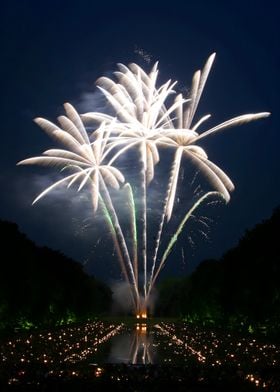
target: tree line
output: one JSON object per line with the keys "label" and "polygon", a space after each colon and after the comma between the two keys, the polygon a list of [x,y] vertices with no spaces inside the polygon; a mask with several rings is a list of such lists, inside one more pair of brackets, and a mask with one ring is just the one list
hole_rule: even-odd
{"label": "tree line", "polygon": [[250,332],[258,331],[276,336],[280,331],[280,208],[277,208],[271,217],[247,231],[236,247],[232,248],[218,260],[204,260],[191,275],[181,278],[171,278],[162,282],[159,287],[159,298],[156,313],[161,316],[179,316],[192,323],[197,323],[205,325],[220,325],[248,330]]}
{"label": "tree line", "polygon": [[53,326],[76,321],[81,321],[108,312],[111,307],[112,292],[105,284],[86,274],[81,265],[57,251],[52,250],[46,247],[38,247],[21,232],[15,223],[0,221],[1,254],[0,263],[0,329],[26,328],[51,325]]}
{"label": "tree line", "polygon": [[[208,326],[221,326],[251,332],[259,331],[272,336],[279,336],[280,328],[280,208],[277,208],[271,217],[247,231],[236,247],[232,248],[218,260],[204,260],[191,275],[181,278],[169,278],[160,283],[158,290],[158,298],[155,312],[157,316],[182,318],[190,323]],[[0,220],[1,249],[0,268],[0,330],[7,329],[54,326],[77,321],[81,321],[108,313],[112,306],[112,292],[105,284],[86,274],[81,264],[72,260],[61,253],[45,247],[39,247],[19,231],[17,224]]]}

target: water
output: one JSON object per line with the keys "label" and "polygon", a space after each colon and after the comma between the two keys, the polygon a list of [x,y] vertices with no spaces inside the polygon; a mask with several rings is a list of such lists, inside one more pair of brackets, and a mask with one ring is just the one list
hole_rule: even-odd
{"label": "water", "polygon": [[158,363],[157,346],[154,342],[154,335],[150,329],[148,329],[146,324],[138,324],[133,328],[124,328],[122,332],[116,336],[111,339],[111,349],[109,354],[105,362],[112,363],[141,364],[153,364]]}

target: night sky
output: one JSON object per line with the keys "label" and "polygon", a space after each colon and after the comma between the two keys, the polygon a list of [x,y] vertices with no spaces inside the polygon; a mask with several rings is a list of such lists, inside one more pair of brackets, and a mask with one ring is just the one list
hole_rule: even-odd
{"label": "night sky", "polygon": [[[6,2],[1,7],[0,39],[1,43],[2,114],[1,119],[1,189],[0,218],[16,222],[22,231],[38,244],[57,249],[87,265],[87,270],[97,276],[108,280],[118,278],[118,267],[111,262],[112,249],[108,248],[109,235],[91,221],[91,208],[86,196],[62,191],[51,194],[32,208],[31,203],[37,194],[55,178],[55,169],[15,166],[18,161],[28,157],[40,155],[44,150],[54,147],[54,143],[32,120],[39,115],[53,121],[63,113],[63,102],[70,102],[82,112],[100,109],[103,103],[96,91],[95,80],[102,75],[112,75],[117,63],[137,62],[148,71],[155,61],[159,60],[160,79],[162,83],[169,79],[178,80],[180,89],[190,88],[193,73],[203,66],[210,53],[216,52],[217,56],[197,112],[198,117],[208,113],[213,114],[208,127],[240,114],[271,111],[271,117],[227,130],[208,139],[203,144],[210,158],[228,173],[236,187],[229,204],[218,208],[207,239],[197,234],[194,246],[189,246],[186,236],[182,237],[175,253],[170,259],[165,274],[189,273],[202,259],[220,256],[237,242],[244,232],[272,214],[273,209],[280,204],[279,153],[280,132],[279,103],[279,25],[280,15],[276,1],[200,1],[170,2],[167,6],[159,2],[130,2],[127,6],[93,1],[29,1],[19,0]],[[179,256],[184,248],[184,264]]]}

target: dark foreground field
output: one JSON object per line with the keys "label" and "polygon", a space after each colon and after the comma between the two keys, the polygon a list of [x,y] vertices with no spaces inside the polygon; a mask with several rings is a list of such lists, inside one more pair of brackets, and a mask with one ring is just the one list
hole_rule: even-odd
{"label": "dark foreground field", "polygon": [[20,334],[2,341],[0,345],[0,390],[61,391],[74,391],[79,390],[88,391],[103,390],[150,391],[165,390],[172,387],[183,391],[253,391],[257,390],[280,391],[280,346],[246,336],[239,336],[219,331],[192,327],[184,323],[167,322],[131,323],[95,321],[91,323],[66,327],[48,331]]}

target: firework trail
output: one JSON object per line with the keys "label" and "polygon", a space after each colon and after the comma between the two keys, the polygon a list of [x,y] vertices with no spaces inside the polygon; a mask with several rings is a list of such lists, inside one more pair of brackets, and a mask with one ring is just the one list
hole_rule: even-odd
{"label": "firework trail", "polygon": [[[141,168],[140,172],[141,180],[141,185],[140,189],[141,197],[141,223],[142,227],[141,250],[141,257],[143,268],[143,295],[146,299],[147,287],[147,186],[154,177],[154,165],[158,163],[159,159],[159,155],[156,145],[156,136],[155,132],[151,132],[163,123],[171,125],[169,114],[173,112],[180,102],[177,103],[168,110],[165,109],[164,102],[171,93],[175,84],[169,81],[158,89],[155,88],[158,73],[157,66],[157,62],[148,76],[140,67],[135,64],[131,64],[129,69],[120,63],[119,67],[121,72],[116,72],[119,81],[119,85],[107,78],[101,77],[97,83],[100,89],[104,94],[116,112],[122,122],[122,126],[118,125],[118,137],[109,145],[110,150],[123,144],[127,144],[118,152],[110,162],[113,163],[119,156],[132,147],[139,146]],[[90,113],[90,114],[83,115],[98,121],[98,115]]]}
{"label": "firework trail", "polygon": [[184,250],[182,247],[181,249],[182,263],[185,264],[185,259]]}
{"label": "firework trail", "polygon": [[[33,204],[60,185],[67,184],[67,188],[77,185],[79,192],[89,184],[94,212],[101,208],[112,237],[124,278],[129,284],[134,304],[135,312],[146,312],[150,295],[157,278],[187,221],[195,210],[210,196],[219,195],[227,203],[234,186],[229,177],[209,159],[204,149],[197,145],[199,141],[219,131],[268,116],[268,112],[240,115],[217,125],[199,134],[198,130],[211,115],[204,116],[193,124],[194,117],[215,57],[215,52],[208,59],[202,71],[197,71],[194,75],[189,96],[185,98],[174,90],[177,82],[168,81],[158,87],[158,62],[154,65],[148,74],[140,67],[133,63],[128,66],[118,64],[119,70],[115,73],[116,81],[103,77],[97,80],[97,85],[114,111],[114,116],[98,112],[86,113],[80,117],[72,105],[67,102],[64,106],[67,115],[58,117],[59,126],[41,117],[34,120],[49,136],[65,147],[45,151],[42,156],[23,160],[17,164],[34,164],[59,167],[62,173],[67,172],[64,177],[47,188],[36,197]],[[190,209],[175,232],[161,258],[157,260],[164,224],[171,219],[175,202],[183,157],[192,162],[199,173],[203,174],[215,191],[204,194]],[[175,151],[172,163],[155,245],[150,264],[147,257],[147,232],[148,220],[147,201],[149,197],[149,184],[153,181],[155,168],[160,159],[160,150],[163,146]],[[130,184],[124,184],[130,217],[130,225],[132,237],[132,250],[128,246],[110,192],[110,188],[118,190],[125,181],[124,176],[116,166],[117,159],[133,148],[139,153],[140,170],[136,173],[141,181],[141,185],[136,188],[136,196],[140,196],[139,220],[141,230],[137,230],[137,219],[133,192]],[[93,134],[88,134],[83,121],[92,121],[95,125]],[[168,106],[166,100],[175,95],[173,102]],[[143,272],[143,283],[139,282],[139,271]],[[195,182],[196,174],[191,185]]]}
{"label": "firework trail", "polygon": [[134,198],[131,186],[129,183],[126,183],[124,187],[127,193],[128,203],[128,207],[130,215],[130,222],[131,230],[133,245],[133,254],[132,258],[133,262],[133,268],[136,282],[138,282],[138,252],[137,231],[136,212],[135,201],[134,203]]}
{"label": "firework trail", "polygon": [[125,239],[113,204],[109,192],[107,188],[107,184],[116,189],[119,189],[119,182],[124,182],[124,177],[118,169],[110,165],[103,164],[105,148],[109,137],[110,132],[101,124],[95,141],[91,143],[87,135],[84,127],[76,111],[70,104],[66,104],[65,107],[68,117],[60,117],[60,123],[63,127],[63,131],[55,125],[44,119],[36,119],[36,121],[47,133],[56,138],[72,151],[54,149],[44,152],[48,156],[30,158],[18,163],[21,164],[49,164],[61,166],[63,170],[68,169],[76,170],[74,173],[56,182],[46,189],[34,200],[33,204],[53,189],[64,182],[68,182],[68,187],[72,186],[76,181],[80,180],[79,191],[85,186],[86,182],[90,181],[91,186],[92,204],[95,212],[98,207],[98,201],[102,200],[106,207],[101,208],[105,214],[106,220],[109,226],[119,259],[122,271],[126,280],[128,280],[133,287],[133,294],[135,302],[139,303],[139,297],[138,288],[129,254],[127,248]]}
{"label": "firework trail", "polygon": [[[204,132],[200,136],[196,132],[199,126],[209,119],[210,115],[203,116],[194,126],[191,126],[192,122],[194,116],[215,57],[215,52],[208,59],[202,71],[197,71],[194,76],[189,100],[183,100],[181,93],[176,97],[175,102],[180,102],[176,108],[177,120],[173,130],[167,131],[159,137],[159,144],[176,149],[172,166],[162,214],[156,240],[156,244],[152,262],[152,270],[150,278],[150,282],[152,282],[160,243],[165,219],[169,221],[172,215],[174,204],[181,162],[183,155],[189,158],[200,170],[204,174],[215,189],[223,194],[226,201],[228,202],[230,198],[229,191],[234,191],[234,185],[226,174],[218,167],[213,162],[209,161],[207,155],[203,149],[194,144],[199,140],[211,134],[223,129],[268,116],[269,113],[250,114],[236,117]],[[183,105],[187,102],[187,109],[184,110]]]}
{"label": "firework trail", "polygon": [[103,197],[105,202],[106,208],[107,208],[115,230],[117,239],[118,239],[118,244],[120,245],[125,262],[126,267],[127,266],[130,279],[129,279],[132,284],[133,289],[135,297],[136,304],[140,303],[139,302],[139,297],[138,286],[136,281],[132,263],[130,257],[122,230],[113,204],[109,193],[105,183],[101,177],[101,185],[103,193]]}
{"label": "firework trail", "polygon": [[151,283],[149,287],[148,295],[149,297],[150,292],[153,287],[158,276],[160,272],[164,266],[167,259],[174,246],[177,241],[179,236],[183,230],[185,225],[196,209],[207,199],[212,196],[220,197],[224,200],[224,195],[219,192],[213,192],[213,191],[207,193],[194,203],[194,204],[189,210],[179,225],[177,229],[169,242],[165,251],[163,255],[156,271],[152,279]]}
{"label": "firework trail", "polygon": [[125,265],[125,261],[122,254],[117,237],[116,233],[115,228],[108,210],[101,196],[100,197],[100,202],[104,217],[112,236],[114,244],[118,257],[120,264],[121,270],[126,281],[129,285],[130,282]]}

